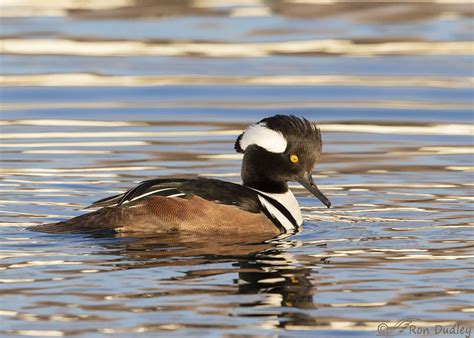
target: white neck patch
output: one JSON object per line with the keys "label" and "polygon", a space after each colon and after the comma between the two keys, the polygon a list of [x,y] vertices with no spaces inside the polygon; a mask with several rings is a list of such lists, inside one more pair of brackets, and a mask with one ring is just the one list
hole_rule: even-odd
{"label": "white neck patch", "polygon": [[287,146],[287,141],[282,133],[268,128],[265,123],[259,123],[250,126],[245,130],[240,141],[240,146],[243,151],[245,151],[247,147],[253,144],[257,145],[265,149],[270,152],[277,153],[282,153],[286,150]]}

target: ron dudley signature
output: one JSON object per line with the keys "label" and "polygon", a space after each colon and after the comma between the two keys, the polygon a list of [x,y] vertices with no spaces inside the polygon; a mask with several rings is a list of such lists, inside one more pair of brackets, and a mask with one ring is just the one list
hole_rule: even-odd
{"label": "ron dudley signature", "polygon": [[463,337],[470,338],[472,328],[459,325],[460,324],[448,325],[436,325],[432,327],[420,326],[415,323],[420,320],[417,318],[405,318],[407,319],[402,319],[395,322],[387,323],[383,322],[378,325],[377,330],[377,336],[392,336],[412,334],[415,335],[462,335]]}

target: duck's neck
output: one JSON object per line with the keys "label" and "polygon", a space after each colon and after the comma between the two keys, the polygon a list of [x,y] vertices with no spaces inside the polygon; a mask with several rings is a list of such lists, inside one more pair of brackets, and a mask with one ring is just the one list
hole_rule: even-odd
{"label": "duck's neck", "polygon": [[243,170],[242,175],[243,185],[266,193],[275,194],[280,194],[288,192],[288,186],[287,182],[282,181],[272,180],[268,178],[260,176],[255,172],[250,172]]}

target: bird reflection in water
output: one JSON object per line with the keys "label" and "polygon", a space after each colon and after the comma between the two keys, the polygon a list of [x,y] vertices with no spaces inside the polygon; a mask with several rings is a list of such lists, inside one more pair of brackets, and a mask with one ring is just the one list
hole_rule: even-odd
{"label": "bird reflection in water", "polygon": [[[238,277],[234,282],[232,289],[220,290],[218,288],[206,289],[206,293],[211,294],[221,293],[243,295],[265,295],[249,302],[249,298],[244,298],[232,309],[231,316],[246,317],[259,317],[264,320],[263,326],[279,327],[296,326],[316,326],[316,318],[307,311],[316,308],[313,299],[316,290],[312,283],[315,273],[319,273],[314,268],[315,263],[322,266],[327,263],[326,259],[315,262],[313,257],[309,266],[305,255],[290,254],[289,249],[301,246],[301,242],[282,237],[270,240],[255,240],[251,242],[240,242],[235,239],[214,238],[205,240],[200,236],[191,235],[187,236],[166,235],[159,238],[154,237],[138,238],[125,238],[111,243],[107,241],[103,244],[107,250],[101,253],[126,256],[129,260],[119,260],[121,269],[154,268],[175,266],[190,267],[184,274],[167,279],[161,279],[160,284],[178,283],[232,273],[237,273]],[[223,263],[230,263],[232,267],[218,268],[209,268],[209,265],[218,266]],[[205,267],[197,270],[196,267]]]}

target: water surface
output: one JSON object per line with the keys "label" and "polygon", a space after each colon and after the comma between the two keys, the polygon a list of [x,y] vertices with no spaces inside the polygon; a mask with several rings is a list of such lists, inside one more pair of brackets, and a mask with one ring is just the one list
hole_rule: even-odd
{"label": "water surface", "polygon": [[[467,3],[387,3],[358,4],[332,2],[240,1],[226,7],[207,0],[157,6],[144,1],[68,2],[60,6],[41,5],[26,0],[6,3],[2,23],[1,143],[0,222],[0,336],[176,336],[287,335],[358,336],[375,335],[378,325],[415,317],[418,327],[473,325],[472,263],[473,259],[472,212],[473,167],[472,134],[472,6]],[[28,231],[30,225],[62,220],[79,214],[91,202],[128,189],[142,180],[160,176],[210,177],[239,182],[240,156],[233,151],[233,141],[246,125],[276,113],[300,115],[318,123],[323,133],[324,154],[314,173],[319,186],[331,200],[334,208],[327,209],[297,184],[291,185],[303,209],[304,227],[298,234],[264,243],[207,243],[160,238],[133,239],[79,235],[49,235]]]}

